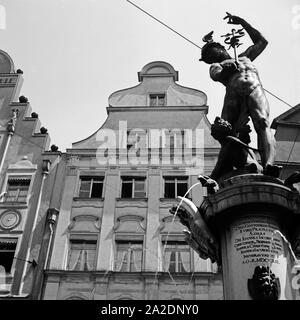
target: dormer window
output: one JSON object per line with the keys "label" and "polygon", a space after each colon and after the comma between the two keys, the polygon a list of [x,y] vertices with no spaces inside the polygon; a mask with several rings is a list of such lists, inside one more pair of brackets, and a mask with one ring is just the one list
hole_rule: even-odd
{"label": "dormer window", "polygon": [[165,94],[158,93],[160,94],[150,94],[150,106],[157,106],[155,107],[165,106],[166,99]]}

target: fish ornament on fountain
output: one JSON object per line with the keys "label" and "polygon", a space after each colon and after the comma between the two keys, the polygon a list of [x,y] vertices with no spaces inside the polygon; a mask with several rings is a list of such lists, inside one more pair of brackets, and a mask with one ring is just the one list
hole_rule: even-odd
{"label": "fish ornament on fountain", "polygon": [[181,224],[182,224],[189,229],[182,230],[185,236],[185,240],[199,255],[201,259],[206,259],[210,258],[212,262],[216,262],[220,265],[220,256],[218,243],[216,239],[208,227],[202,216],[200,211],[192,201],[186,198],[178,197],[179,204],[175,205],[170,209],[170,214],[177,215],[180,220]]}

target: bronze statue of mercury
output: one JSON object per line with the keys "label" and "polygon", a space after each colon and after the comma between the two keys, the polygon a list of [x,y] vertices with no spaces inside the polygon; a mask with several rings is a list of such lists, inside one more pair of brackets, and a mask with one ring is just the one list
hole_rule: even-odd
{"label": "bronze statue of mercury", "polygon": [[211,37],[212,32],[209,34],[207,39],[203,38],[206,43],[202,48],[200,61],[210,64],[210,76],[212,80],[222,83],[226,88],[226,92],[222,111],[221,118],[227,121],[231,124],[234,133],[238,136],[238,132],[243,130],[251,117],[257,135],[258,147],[264,174],[279,176],[279,167],[274,165],[275,151],[275,140],[269,124],[269,104],[259,77],[258,71],[252,62],[261,54],[268,44],[267,40],[263,37],[259,31],[254,28],[242,18],[227,13],[224,19],[228,19],[228,24],[241,25],[251,38],[253,44],[235,58],[232,58],[224,46],[219,43],[213,41]]}

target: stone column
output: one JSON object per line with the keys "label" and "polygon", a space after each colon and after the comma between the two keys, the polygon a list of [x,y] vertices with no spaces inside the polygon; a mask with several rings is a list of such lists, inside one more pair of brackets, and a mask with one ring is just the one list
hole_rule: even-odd
{"label": "stone column", "polygon": [[230,178],[224,182],[222,187],[216,194],[208,196],[201,205],[206,220],[209,226],[218,237],[221,245],[224,292],[225,299],[234,300],[248,300],[252,299],[267,300],[294,300],[297,292],[292,287],[292,269],[294,262],[293,254],[286,240],[292,241],[295,228],[300,222],[299,193],[285,186],[281,180],[258,174],[248,174]]}
{"label": "stone column", "polygon": [[158,300],[159,298],[159,280],[160,276],[158,275],[156,279],[154,274],[150,273],[151,274],[146,275],[144,279],[145,294],[145,298],[144,296],[143,299],[148,300]]}
{"label": "stone column", "polygon": [[113,270],[114,253],[113,248],[113,229],[115,221],[115,210],[116,200],[119,195],[119,173],[118,169],[109,168],[106,177],[104,203],[101,230],[99,244],[97,263],[97,271],[109,271]]}
{"label": "stone column", "polygon": [[108,298],[107,294],[108,294],[109,276],[109,274],[105,275],[107,274],[102,275],[98,274],[100,275],[96,275],[95,282],[94,284],[95,288],[94,300],[107,300]]}
{"label": "stone column", "polygon": [[52,252],[49,269],[58,270],[65,270],[67,262],[68,238],[68,227],[70,224],[70,218],[71,214],[73,197],[75,188],[76,188],[77,174],[76,168],[72,168],[68,167],[66,176],[65,181],[62,198],[59,218],[55,234]]}
{"label": "stone column", "polygon": [[195,277],[195,299],[198,300],[208,300],[209,296],[209,278],[207,277]]}
{"label": "stone column", "polygon": [[159,245],[159,238],[158,229],[160,225],[159,222],[159,210],[160,188],[160,181],[161,181],[159,169],[149,169],[148,178],[148,201],[147,224],[146,240],[145,251],[145,272],[156,272],[160,264],[161,267],[162,263],[159,259],[158,247]]}
{"label": "stone column", "polygon": [[57,300],[58,298],[59,287],[60,281],[60,277],[58,274],[57,276],[53,275],[48,275],[47,277],[44,294],[43,296],[43,300]]}

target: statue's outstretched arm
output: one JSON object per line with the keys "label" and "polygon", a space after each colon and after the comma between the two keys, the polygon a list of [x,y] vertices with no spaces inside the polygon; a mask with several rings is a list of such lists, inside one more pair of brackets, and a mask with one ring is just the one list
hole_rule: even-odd
{"label": "statue's outstretched arm", "polygon": [[252,41],[253,41],[253,45],[251,46],[238,56],[245,56],[249,58],[252,62],[257,56],[259,56],[266,47],[268,43],[268,42],[262,35],[259,31],[254,28],[247,22],[243,19],[237,16],[232,15],[228,13],[227,12],[227,16],[223,19],[229,19],[228,22],[230,24],[240,24],[246,31],[249,35]]}

